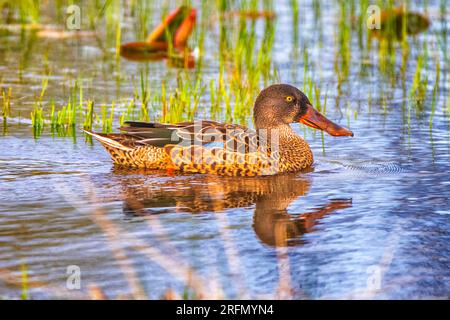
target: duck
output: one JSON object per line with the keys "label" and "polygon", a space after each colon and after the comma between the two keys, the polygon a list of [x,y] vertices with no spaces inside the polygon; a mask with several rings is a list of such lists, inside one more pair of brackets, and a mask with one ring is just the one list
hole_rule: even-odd
{"label": "duck", "polygon": [[84,131],[100,142],[108,152],[115,165],[131,168],[142,168],[156,170],[165,170],[169,173],[191,173],[212,174],[224,176],[262,176],[296,172],[309,169],[314,163],[312,150],[306,141],[294,131],[290,124],[300,123],[325,132],[333,136],[354,136],[353,132],[331,121],[314,108],[306,95],[297,88],[288,84],[274,84],[263,89],[256,98],[253,109],[254,130],[241,125],[224,123],[208,120],[170,124],[151,122],[127,121],[119,129],[121,133],[106,134]]}

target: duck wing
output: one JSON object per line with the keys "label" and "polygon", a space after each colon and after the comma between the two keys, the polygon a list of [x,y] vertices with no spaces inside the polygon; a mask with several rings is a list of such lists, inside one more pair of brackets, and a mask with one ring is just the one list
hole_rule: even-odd
{"label": "duck wing", "polygon": [[208,120],[191,122],[183,122],[172,124],[167,124],[147,122],[139,122],[131,121],[125,122],[123,126],[119,128],[124,134],[120,135],[121,139],[129,145],[137,146],[148,145],[163,147],[169,144],[177,144],[182,143],[186,146],[197,144],[198,145],[206,145],[213,142],[220,142],[225,143],[226,147],[236,150],[236,146],[244,145],[247,150],[252,147],[256,147],[258,143],[257,135],[255,131],[239,125],[233,124],[226,124]]}

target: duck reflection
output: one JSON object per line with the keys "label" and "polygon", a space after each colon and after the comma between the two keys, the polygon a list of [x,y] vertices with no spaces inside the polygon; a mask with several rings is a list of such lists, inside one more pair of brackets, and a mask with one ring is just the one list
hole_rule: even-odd
{"label": "duck reflection", "polygon": [[[271,246],[290,246],[302,244],[302,235],[313,230],[319,219],[337,210],[352,207],[352,199],[332,199],[316,208],[305,212],[288,212],[287,208],[295,200],[308,194],[311,184],[311,180],[304,176],[293,174],[250,178],[222,177],[205,175],[173,176],[168,176],[159,172],[144,170],[132,170],[115,167],[113,173],[125,176],[121,179],[123,194],[123,210],[125,214],[135,216],[143,216],[153,214],[159,214],[176,211],[197,213],[210,211],[217,212],[232,208],[250,208],[254,205],[253,228],[260,241]],[[154,178],[150,180],[147,177],[150,172]]]}

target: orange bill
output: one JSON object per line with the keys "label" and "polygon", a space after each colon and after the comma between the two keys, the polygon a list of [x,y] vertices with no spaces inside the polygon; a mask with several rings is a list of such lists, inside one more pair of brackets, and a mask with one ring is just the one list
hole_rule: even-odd
{"label": "orange bill", "polygon": [[299,122],[316,129],[322,130],[333,136],[354,136],[353,132],[331,121],[324,116],[316,110],[309,104],[306,113],[300,118]]}

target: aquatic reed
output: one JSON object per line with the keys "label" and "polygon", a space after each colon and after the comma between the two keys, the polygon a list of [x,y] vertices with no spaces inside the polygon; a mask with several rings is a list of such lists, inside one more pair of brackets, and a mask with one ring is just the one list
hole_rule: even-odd
{"label": "aquatic reed", "polygon": [[431,131],[433,127],[433,120],[435,113],[436,109],[436,105],[439,88],[440,72],[440,64],[439,59],[436,59],[436,66],[435,81],[432,92],[432,98],[430,116],[429,123],[429,127]]}
{"label": "aquatic reed", "polygon": [[6,123],[7,119],[10,115],[11,111],[11,104],[12,92],[12,88],[10,87],[6,90],[2,89],[2,114],[4,122]]}

